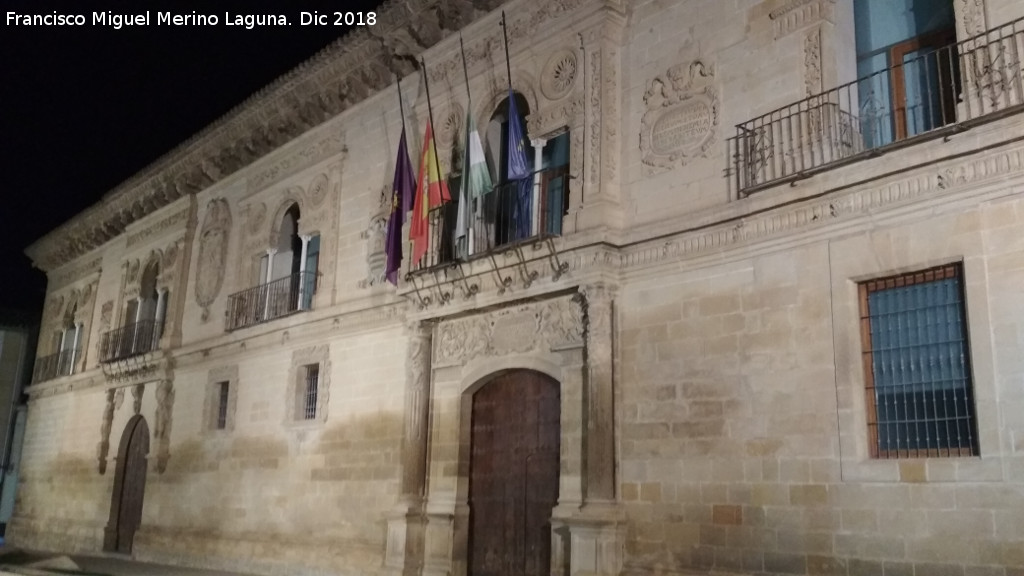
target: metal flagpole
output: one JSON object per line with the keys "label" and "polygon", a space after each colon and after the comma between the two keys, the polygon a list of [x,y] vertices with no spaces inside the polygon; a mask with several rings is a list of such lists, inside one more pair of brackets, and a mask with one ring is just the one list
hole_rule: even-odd
{"label": "metal flagpole", "polygon": [[[462,174],[462,197],[459,202],[470,202],[468,214],[475,214],[473,201],[469,196],[468,173],[470,166],[470,140],[469,127],[467,124],[466,136]],[[467,92],[467,115],[472,114],[471,94],[468,75],[468,68],[464,48],[463,38],[460,31],[459,42],[460,40],[460,49]],[[468,226],[467,239],[467,257],[474,253],[475,245],[475,236],[476,218],[474,218],[472,224]]]}
{"label": "metal flagpole", "polygon": [[[428,103],[428,119],[431,129],[431,140],[427,145],[432,147],[438,178],[439,195],[440,195],[441,177],[441,166],[437,151],[437,145],[436,128],[432,113],[432,107],[429,89],[429,80],[425,61],[421,56],[421,68],[423,75],[426,95]],[[430,170],[428,164],[427,175],[427,183],[428,191],[427,198],[428,220],[428,251],[430,235],[429,224],[430,199],[429,195],[430,181]],[[440,246],[434,247],[437,251],[436,259],[440,261]],[[438,239],[442,236],[443,230],[438,230]],[[444,200],[441,196],[441,205],[444,205]]]}
{"label": "metal flagpole", "polygon": [[510,60],[508,44],[506,20],[505,12],[503,10],[502,13],[501,25],[503,32],[504,45],[506,60],[506,67],[508,82],[508,86],[511,98],[512,85],[511,87],[511,81]]}

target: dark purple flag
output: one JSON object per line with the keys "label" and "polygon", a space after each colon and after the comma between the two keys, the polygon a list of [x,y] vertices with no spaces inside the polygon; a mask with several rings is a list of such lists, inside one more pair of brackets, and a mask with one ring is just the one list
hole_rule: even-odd
{"label": "dark purple flag", "polygon": [[408,156],[405,126],[403,127],[400,139],[393,183],[392,194],[391,212],[388,220],[385,250],[387,256],[386,273],[387,280],[397,286],[398,280],[398,272],[400,268],[403,256],[403,227],[406,215],[412,208],[415,180],[412,166]]}

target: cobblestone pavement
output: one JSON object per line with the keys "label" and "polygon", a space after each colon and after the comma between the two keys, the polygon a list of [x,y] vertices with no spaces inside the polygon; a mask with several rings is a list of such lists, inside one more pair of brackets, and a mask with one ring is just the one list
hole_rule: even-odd
{"label": "cobblestone pavement", "polygon": [[92,576],[251,576],[243,573],[170,566],[136,561],[127,558],[110,556],[64,555],[0,548],[0,576],[36,576],[63,575]]}

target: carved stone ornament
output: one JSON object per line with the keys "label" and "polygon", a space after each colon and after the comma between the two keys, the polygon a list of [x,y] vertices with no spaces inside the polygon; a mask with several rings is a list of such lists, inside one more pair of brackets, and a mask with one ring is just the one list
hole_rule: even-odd
{"label": "carved stone ornament", "polygon": [[107,466],[107,457],[109,453],[111,428],[115,409],[115,390],[108,390],[106,393],[106,402],[101,425],[101,439],[97,447],[98,472],[101,476],[105,473]]}
{"label": "carved stone ornament", "polygon": [[718,110],[719,102],[714,83],[714,69],[698,59],[686,64],[679,64],[668,69],[666,74],[657,76],[649,82],[644,98],[646,110],[641,123],[640,146],[643,164],[654,169],[667,170],[685,165],[696,158],[706,158],[708,150],[715,144],[719,118]]}
{"label": "carved stone ornament", "polygon": [[568,297],[551,300],[507,308],[487,314],[465,318],[439,324],[434,337],[434,351],[435,365],[463,364],[479,356],[500,356],[510,354],[522,354],[534,351],[546,352],[564,348],[583,346],[583,315],[579,304]]}
{"label": "carved stone ornament", "polygon": [[462,106],[456,102],[452,102],[447,112],[439,118],[440,125],[438,129],[438,153],[444,156],[450,157],[454,146],[460,139],[463,129],[463,121],[465,114]]}
{"label": "carved stone ornament", "polygon": [[226,199],[212,199],[207,205],[207,212],[201,229],[195,290],[196,302],[202,308],[201,319],[205,323],[209,317],[209,306],[214,302],[222,287],[226,269],[231,223],[230,209]]}
{"label": "carved stone ornament", "polygon": [[157,403],[155,423],[153,437],[157,444],[156,457],[156,472],[161,473],[165,472],[169,456],[170,436],[173,419],[173,407],[175,395],[173,384],[170,380],[163,380],[156,387],[155,391]]}
{"label": "carved stone ornament", "polygon": [[320,174],[313,179],[308,188],[307,193],[311,207],[318,207],[322,205],[327,196],[328,190],[328,179],[326,174]]}
{"label": "carved stone ornament", "polygon": [[540,88],[543,95],[550,100],[559,100],[570,93],[576,81],[578,68],[576,52],[568,49],[564,49],[556,52],[549,58],[542,71],[540,81]]}
{"label": "carved stone ornament", "polygon": [[132,387],[133,406],[132,407],[134,416],[140,414],[141,410],[142,401],[144,390],[144,384],[138,384]]}

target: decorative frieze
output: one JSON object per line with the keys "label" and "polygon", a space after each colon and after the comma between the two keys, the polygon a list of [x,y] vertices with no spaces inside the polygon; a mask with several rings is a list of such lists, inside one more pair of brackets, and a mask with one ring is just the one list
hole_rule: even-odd
{"label": "decorative frieze", "polygon": [[75,265],[71,265],[54,273],[49,277],[48,290],[51,292],[93,274],[100,273],[102,261],[102,256],[97,256],[89,260]]}
{"label": "decorative frieze", "polygon": [[190,208],[186,208],[182,210],[164,218],[143,229],[128,235],[127,240],[127,247],[130,248],[135,245],[157,236],[169,230],[172,230],[178,227],[184,227],[188,220]]}
{"label": "decorative frieze", "polygon": [[778,39],[804,27],[825,20],[835,22],[835,0],[787,0],[783,5],[769,13],[769,19],[773,22],[774,37]]}
{"label": "decorative frieze", "polygon": [[343,136],[339,133],[330,133],[317,141],[301,149],[297,152],[287,156],[277,161],[270,166],[258,172],[248,180],[247,185],[248,192],[247,196],[261,191],[288,176],[333,156],[348,153]]}
{"label": "decorative frieze", "polygon": [[544,352],[583,345],[583,329],[582,312],[578,303],[567,297],[535,303],[518,305],[490,313],[440,323],[436,329],[433,355],[437,366],[464,364],[480,356],[490,357],[511,354],[523,354],[533,351]]}

